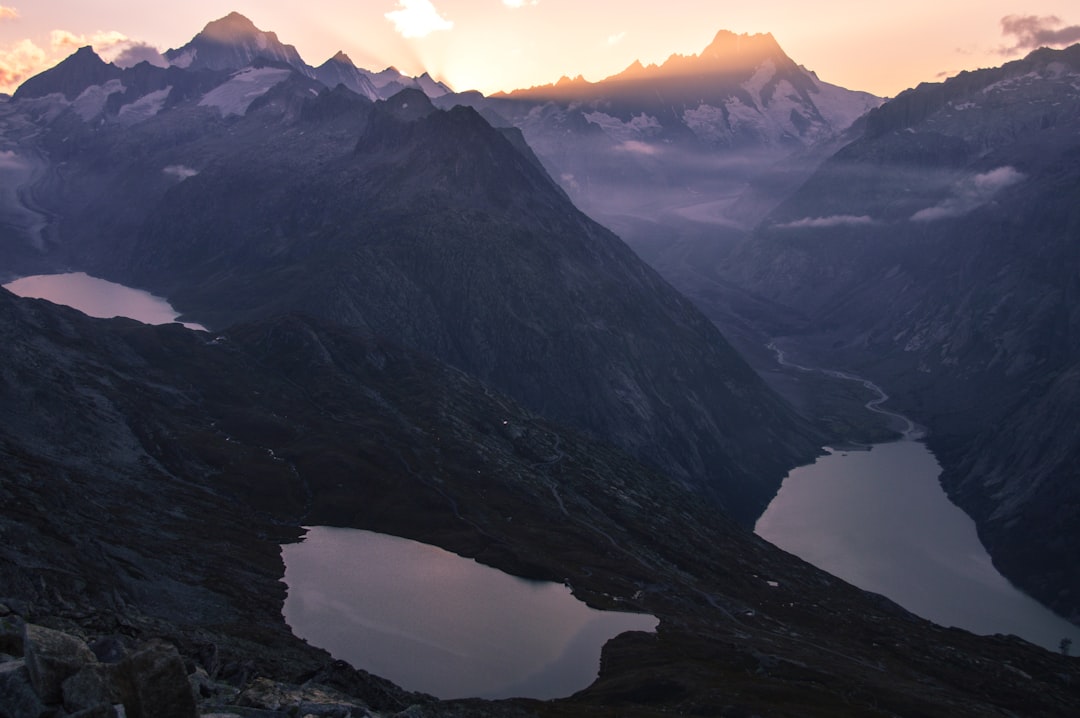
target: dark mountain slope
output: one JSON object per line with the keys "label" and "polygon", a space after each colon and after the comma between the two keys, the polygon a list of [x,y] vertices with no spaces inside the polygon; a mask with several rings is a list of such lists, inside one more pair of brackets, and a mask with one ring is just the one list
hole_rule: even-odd
{"label": "dark mountain slope", "polygon": [[[328,683],[387,715],[420,703],[426,715],[590,715],[606,711],[627,715],[738,711],[781,716],[876,715],[983,716],[1009,712],[1066,716],[1079,698],[1076,662],[1005,637],[978,638],[916,619],[886,601],[858,591],[739,530],[678,485],[612,449],[537,419],[463,374],[393,346],[297,315],[251,324],[213,335],[119,320],[99,320],[0,290],[0,526],[3,599],[26,617],[89,636],[165,637],[178,644],[188,662],[242,689],[261,676],[293,683]],[[279,613],[284,593],[278,543],[296,538],[302,524],[344,525],[386,531],[439,544],[517,574],[569,581],[577,595],[598,606],[651,611],[662,620],[658,635],[625,634],[608,645],[598,683],[567,700],[438,703],[345,668],[290,635]]]}
{"label": "dark mountain slope", "polygon": [[642,263],[616,237],[577,211],[534,161],[467,107],[438,112],[420,92],[410,91],[355,117],[358,140],[331,143],[315,123],[302,121],[282,128],[279,108],[254,108],[232,134],[251,138],[251,144],[233,145],[199,174],[170,189],[147,214],[126,278],[169,295],[180,308],[215,325],[297,309],[374,332],[431,354],[478,377],[545,415],[607,438],[719,498],[740,519],[749,522],[764,505],[791,462],[815,452],[814,442],[701,314]]}
{"label": "dark mountain slope", "polygon": [[865,134],[826,163],[811,181],[771,216],[731,264],[731,277],[765,296],[806,313],[814,338],[801,338],[804,350],[816,349],[818,361],[854,367],[869,374],[931,430],[930,443],[945,465],[943,483],[955,501],[975,517],[982,538],[1002,572],[1037,597],[1075,620],[1080,619],[1080,578],[1074,554],[1080,543],[1080,485],[1076,471],[1078,401],[1075,378],[1080,359],[1080,287],[1075,270],[1080,258],[1080,45],[1061,51],[1039,50],[1023,60],[910,91],[867,116]]}

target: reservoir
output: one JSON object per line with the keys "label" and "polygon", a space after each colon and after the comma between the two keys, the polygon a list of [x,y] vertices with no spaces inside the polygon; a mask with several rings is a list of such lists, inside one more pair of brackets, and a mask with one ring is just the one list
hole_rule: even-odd
{"label": "reservoir", "polygon": [[594,610],[572,596],[566,585],[519,579],[430,545],[367,531],[313,526],[302,542],[282,546],[288,594],[282,612],[294,634],[359,668],[391,680],[406,689],[446,699],[470,697],[495,698],[524,697],[545,699],[569,696],[593,683],[599,673],[601,645],[624,631],[654,631],[659,621],[653,616]]}
{"label": "reservoir", "polygon": [[[166,324],[176,321],[178,314],[166,300],[141,290],[131,288],[88,275],[82,272],[27,276],[2,285],[14,294],[24,297],[45,299],[54,303],[69,306],[90,316],[99,318],[126,317],[148,324]],[[201,324],[183,322],[189,329],[206,330]]]}
{"label": "reservoir", "polygon": [[[1080,644],[1080,629],[1057,615],[1011,585],[995,568],[977,536],[974,521],[950,501],[939,484],[940,466],[926,445],[916,440],[922,433],[907,418],[891,413],[904,428],[904,439],[863,449],[831,450],[813,464],[793,469],[782,483],[781,489],[756,524],[755,533],[779,547],[856,586],[884,595],[908,610],[941,625],[959,627],[978,634],[1012,634],[1057,652],[1062,638],[1071,638],[1074,646]],[[881,395],[867,405],[870,410],[890,414],[879,406],[889,397],[870,381],[832,371],[831,375],[860,382]],[[780,362],[807,371],[786,361],[778,350]]]}

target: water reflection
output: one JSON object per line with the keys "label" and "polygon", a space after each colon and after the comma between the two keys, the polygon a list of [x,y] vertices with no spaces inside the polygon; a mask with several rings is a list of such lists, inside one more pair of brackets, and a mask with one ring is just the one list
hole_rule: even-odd
{"label": "water reflection", "polygon": [[284,545],[285,581],[289,588],[284,608],[284,617],[295,634],[360,668],[389,679],[410,690],[428,693],[441,698],[480,697],[488,698],[527,697],[546,699],[566,696],[588,686],[598,674],[601,645],[613,636],[628,630],[654,631],[658,621],[653,616],[593,610],[573,597],[564,585],[519,579],[432,546],[363,530],[311,527],[302,543]]}
{"label": "water reflection", "polygon": [[[27,276],[2,285],[18,296],[43,299],[74,308],[90,316],[99,318],[126,317],[148,324],[165,324],[175,322],[178,314],[166,300],[144,291],[131,288],[79,272],[60,274]],[[206,330],[198,323],[183,322],[184,327],[199,330]]]}
{"label": "water reflection", "polygon": [[755,532],[770,542],[859,587],[885,595],[916,614],[945,626],[956,626],[980,634],[1011,633],[1055,651],[1063,637],[1072,637],[1074,646],[1080,644],[1080,630],[1017,589],[998,573],[976,534],[974,522],[948,499],[937,480],[941,470],[932,453],[921,443],[908,440],[874,446],[870,451],[834,452],[811,465],[792,470],[755,528]]}

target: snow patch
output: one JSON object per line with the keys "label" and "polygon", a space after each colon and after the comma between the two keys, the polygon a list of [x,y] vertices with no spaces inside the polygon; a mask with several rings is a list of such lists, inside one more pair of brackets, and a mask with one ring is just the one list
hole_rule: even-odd
{"label": "snow patch", "polygon": [[1026,176],[1011,166],[1004,166],[963,179],[954,186],[951,195],[937,204],[914,213],[911,217],[912,221],[926,222],[962,216],[988,202],[1000,191],[1024,180]]}
{"label": "snow patch", "polygon": [[663,127],[657,118],[643,113],[632,117],[626,123],[619,118],[600,112],[582,113],[587,121],[598,126],[612,139],[619,142],[644,139],[658,134]]}
{"label": "snow patch", "polygon": [[134,102],[121,107],[118,114],[118,119],[122,124],[131,125],[148,119],[157,115],[163,109],[165,102],[173,87],[169,86],[164,89],[149,93]]}
{"label": "snow patch", "polygon": [[199,106],[206,106],[218,108],[224,118],[230,115],[244,115],[253,101],[284,80],[291,74],[291,70],[266,67],[264,68],[247,68],[236,73],[228,81],[207,93],[199,102]]}
{"label": "snow patch", "polygon": [[95,85],[87,88],[72,102],[72,108],[83,120],[88,122],[101,114],[104,110],[107,99],[112,94],[125,91],[125,87],[117,78],[109,81],[103,85]]}
{"label": "snow patch", "polygon": [[197,49],[192,48],[185,51],[178,55],[171,61],[171,65],[178,67],[182,69],[188,69],[197,57]]}

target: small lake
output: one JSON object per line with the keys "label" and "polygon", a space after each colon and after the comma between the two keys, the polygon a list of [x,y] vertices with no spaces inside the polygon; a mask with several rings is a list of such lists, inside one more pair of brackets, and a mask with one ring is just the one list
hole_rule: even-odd
{"label": "small lake", "polygon": [[[2,285],[9,291],[23,297],[44,299],[54,303],[69,306],[93,317],[105,318],[126,317],[148,324],[165,324],[175,322],[179,315],[166,300],[141,290],[131,288],[79,272],[59,274],[27,276]],[[197,323],[181,322],[188,329],[205,330],[203,326]]]}
{"label": "small lake", "polygon": [[755,526],[755,532],[773,544],[861,588],[882,594],[909,610],[942,626],[956,626],[978,634],[1011,633],[1056,652],[1064,636],[1080,646],[1080,630],[1011,585],[995,568],[977,536],[974,521],[948,499],[938,481],[940,466],[928,448],[918,441],[907,439],[862,450],[832,451],[813,464],[795,469],[786,477],[779,492]]}
{"label": "small lake", "polygon": [[433,546],[369,531],[313,526],[302,542],[282,546],[288,595],[282,612],[294,634],[359,668],[388,679],[409,690],[424,692],[443,699],[471,697],[492,698],[524,697],[546,699],[568,696],[590,685],[598,676],[601,647],[607,640],[625,631],[655,631],[658,621],[654,616],[594,610],[575,598],[565,585],[520,579]]}

